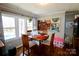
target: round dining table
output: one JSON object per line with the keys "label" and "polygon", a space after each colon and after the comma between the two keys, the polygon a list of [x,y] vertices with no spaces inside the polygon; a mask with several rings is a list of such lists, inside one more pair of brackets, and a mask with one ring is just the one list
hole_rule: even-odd
{"label": "round dining table", "polygon": [[41,43],[46,40],[47,40],[48,36],[49,35],[44,35],[38,34],[40,35],[29,36],[32,40],[39,41],[39,46],[38,44],[39,50],[39,55],[41,55],[41,50],[40,52],[41,48]]}
{"label": "round dining table", "polygon": [[48,36],[49,35],[35,35],[30,37],[32,38],[30,39],[34,40],[39,41],[39,45],[41,45],[41,43],[45,40],[47,40]]}

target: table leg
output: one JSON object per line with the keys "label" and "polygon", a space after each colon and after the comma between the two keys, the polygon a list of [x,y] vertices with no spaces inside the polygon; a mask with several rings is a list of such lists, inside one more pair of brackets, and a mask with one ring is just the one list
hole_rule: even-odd
{"label": "table leg", "polygon": [[41,56],[41,39],[39,42],[39,56]]}

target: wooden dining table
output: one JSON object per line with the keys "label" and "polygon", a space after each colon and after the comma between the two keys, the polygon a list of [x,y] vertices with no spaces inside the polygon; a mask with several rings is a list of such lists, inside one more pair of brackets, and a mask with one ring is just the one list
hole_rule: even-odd
{"label": "wooden dining table", "polygon": [[39,55],[41,55],[41,50],[40,52],[41,48],[41,43],[46,40],[47,40],[48,36],[49,35],[35,35],[30,37],[32,40],[39,41],[39,46],[38,44],[39,49],[38,52],[39,50]]}
{"label": "wooden dining table", "polygon": [[49,35],[42,35],[38,34],[40,35],[36,35],[29,37],[33,40],[39,41],[39,45],[42,43],[40,42],[44,42],[42,41],[47,40],[48,36]]}

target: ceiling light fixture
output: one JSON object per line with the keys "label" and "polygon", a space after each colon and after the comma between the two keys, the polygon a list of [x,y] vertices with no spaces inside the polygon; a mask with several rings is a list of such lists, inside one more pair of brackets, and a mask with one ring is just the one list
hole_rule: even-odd
{"label": "ceiling light fixture", "polygon": [[47,5],[49,3],[45,3],[44,2],[40,3],[40,5]]}
{"label": "ceiling light fixture", "polygon": [[46,0],[41,0],[40,5],[47,5],[49,3],[45,1]]}

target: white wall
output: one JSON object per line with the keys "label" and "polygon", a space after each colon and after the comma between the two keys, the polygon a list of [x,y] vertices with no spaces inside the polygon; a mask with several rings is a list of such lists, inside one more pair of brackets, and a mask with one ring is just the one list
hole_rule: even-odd
{"label": "white wall", "polygon": [[43,16],[38,18],[38,20],[45,20],[50,19],[52,22],[52,17],[59,17],[60,21],[60,28],[59,29],[60,31],[55,34],[59,36],[62,38],[64,38],[64,34],[65,22],[65,13],[64,12],[62,13],[56,14],[48,16]]}

